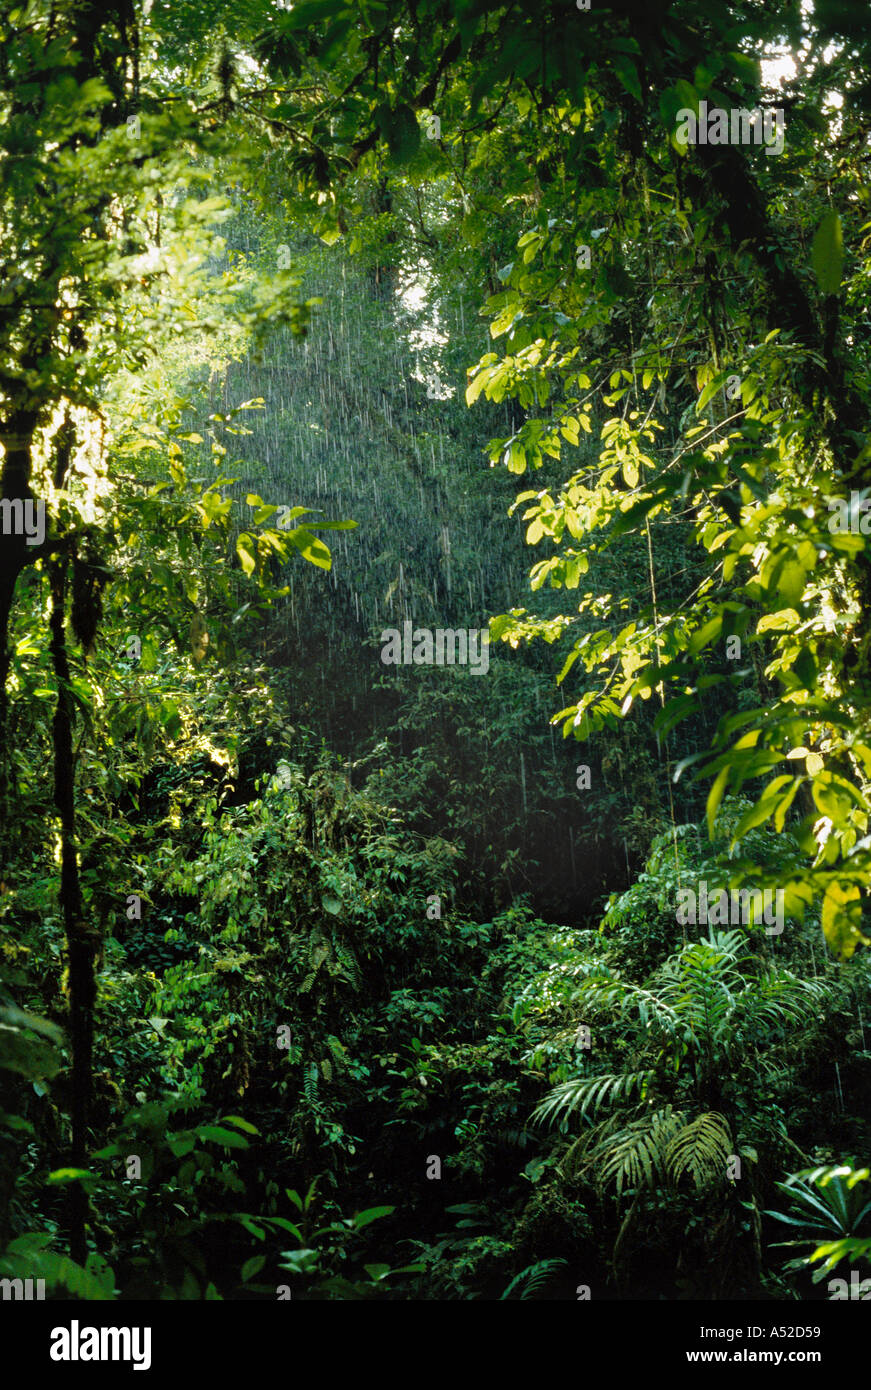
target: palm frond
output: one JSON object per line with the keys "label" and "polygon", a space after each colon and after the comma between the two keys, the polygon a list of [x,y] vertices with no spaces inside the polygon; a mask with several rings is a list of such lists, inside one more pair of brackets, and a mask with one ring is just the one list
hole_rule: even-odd
{"label": "palm frond", "polygon": [[645,988],[620,980],[592,977],[583,981],[576,991],[575,999],[583,1003],[587,1012],[594,1009],[625,1012],[632,1008],[637,1008],[640,1022],[646,1027],[651,1022],[655,1022],[669,1032],[673,1031],[678,1021],[675,1012],[663,997]]}
{"label": "palm frond", "polygon": [[515,1297],[522,1301],[530,1299],[545,1285],[556,1270],[566,1265],[567,1261],[562,1258],[552,1258],[539,1261],[527,1267],[514,1277],[500,1297],[500,1302]]}
{"label": "palm frond", "polygon": [[801,980],[788,971],[772,969],[767,975],[753,982],[752,988],[746,987],[736,1002],[736,1010],[749,1020],[779,1027],[804,1021],[815,1014],[831,991],[823,982]]}
{"label": "palm frond", "polygon": [[552,1123],[560,1116],[565,1120],[578,1109],[581,1116],[607,1102],[614,1102],[622,1098],[625,1103],[633,1090],[638,1089],[643,1099],[652,1074],[650,1070],[575,1078],[561,1083],[554,1087],[536,1108],[532,1117],[533,1123]]}
{"label": "palm frond", "polygon": [[733,1151],[732,1138],[727,1121],[720,1113],[711,1111],[702,1113],[683,1127],[672,1139],[665,1154],[665,1164],[669,1177],[678,1183],[684,1175],[689,1175],[698,1189],[709,1186],[719,1178],[725,1177],[728,1160]]}
{"label": "palm frond", "polygon": [[589,1158],[588,1165],[594,1167],[599,1163],[599,1181],[602,1186],[614,1185],[619,1196],[624,1188],[652,1187],[665,1178],[668,1147],[675,1134],[683,1125],[683,1116],[669,1105],[631,1122],[599,1144]]}

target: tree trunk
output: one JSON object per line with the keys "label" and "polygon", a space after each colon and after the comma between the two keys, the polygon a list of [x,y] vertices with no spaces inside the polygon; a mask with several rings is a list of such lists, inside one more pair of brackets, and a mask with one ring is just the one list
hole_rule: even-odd
{"label": "tree trunk", "polygon": [[[75,809],[72,694],[65,631],[65,603],[68,560],[65,555],[53,561],[50,567],[51,596],[50,649],[57,686],[57,703],[53,723],[55,801],[61,820],[61,903],[67,940],[68,968],[69,1031],[72,1049],[71,1167],[86,1167],[88,1147],[87,1131],[92,1087],[93,1044],[93,1008],[96,994],[95,963],[99,939],[83,919],[76,836]],[[86,1226],[88,1207],[86,1191],[79,1182],[70,1187],[69,1232],[71,1258],[82,1264],[87,1256]]]}
{"label": "tree trunk", "polygon": [[[13,793],[8,730],[9,707],[8,682],[11,660],[9,645],[9,629],[18,575],[34,558],[34,547],[28,546],[25,535],[0,534],[0,879],[8,863],[11,841],[14,831],[14,818],[11,813]],[[5,450],[0,494],[4,500],[24,502],[33,498],[29,483],[31,467],[31,439],[37,422],[36,412],[16,410],[0,427],[0,442]]]}

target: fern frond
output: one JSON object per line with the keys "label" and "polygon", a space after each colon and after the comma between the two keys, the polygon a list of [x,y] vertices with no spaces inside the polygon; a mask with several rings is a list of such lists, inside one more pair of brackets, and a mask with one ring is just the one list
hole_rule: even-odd
{"label": "fern frond", "polygon": [[305,1068],[303,1087],[305,1098],[309,1105],[314,1105],[317,1099],[319,1074],[317,1064],[312,1062]]}
{"label": "fern frond", "polygon": [[360,990],[362,986],[362,977],[358,962],[353,952],[343,942],[335,942],[334,947],[335,956],[341,967],[342,973],[355,990]]}
{"label": "fern frond", "polygon": [[563,1179],[570,1180],[578,1177],[590,1166],[591,1158],[618,1129],[625,1126],[625,1115],[618,1112],[603,1119],[584,1132],[574,1140],[557,1166],[556,1170]]}
{"label": "fern frond", "polygon": [[607,1101],[614,1102],[621,1098],[626,1101],[634,1089],[639,1089],[643,1099],[652,1074],[650,1070],[617,1074],[609,1074],[571,1079],[556,1086],[535,1109],[532,1118],[534,1123],[552,1123],[559,1115],[565,1120],[578,1109],[582,1117],[590,1110],[594,1110]]}
{"label": "fern frond", "polygon": [[511,1281],[500,1297],[500,1301],[508,1300],[513,1294],[522,1301],[532,1298],[548,1281],[554,1271],[566,1265],[567,1261],[561,1257],[542,1260],[524,1269]]}
{"label": "fern frond", "polygon": [[633,1007],[637,1008],[640,1022],[645,1026],[654,1021],[668,1032],[672,1032],[678,1023],[676,1012],[663,997],[639,986],[622,981],[593,978],[582,982],[574,997],[588,1009],[612,1010],[616,1008],[623,1012]]}
{"label": "fern frond", "polygon": [[696,1188],[701,1189],[724,1177],[729,1157],[734,1150],[727,1120],[717,1112],[705,1112],[681,1128],[670,1142],[665,1154],[665,1165],[669,1178],[678,1183],[685,1174],[690,1175]]}
{"label": "fern frond", "polygon": [[729,957],[736,962],[749,955],[747,935],[743,929],[732,929],[724,931],[718,931],[712,928],[708,936],[702,944],[709,946],[720,955]]}
{"label": "fern frond", "polygon": [[818,982],[801,980],[790,972],[781,970],[771,970],[768,975],[755,982],[753,989],[745,990],[736,1004],[745,1017],[755,1021],[777,1026],[800,1023],[813,1016],[831,993],[827,986]]}
{"label": "fern frond", "polygon": [[326,1042],[338,1067],[342,1068],[347,1065],[347,1050],[338,1038],[331,1034],[326,1036]]}
{"label": "fern frond", "polygon": [[597,1146],[595,1151],[590,1155],[589,1166],[600,1164],[599,1181],[603,1186],[614,1184],[619,1195],[625,1187],[653,1186],[665,1176],[665,1158],[669,1144],[675,1133],[683,1124],[683,1115],[667,1106],[631,1122]]}

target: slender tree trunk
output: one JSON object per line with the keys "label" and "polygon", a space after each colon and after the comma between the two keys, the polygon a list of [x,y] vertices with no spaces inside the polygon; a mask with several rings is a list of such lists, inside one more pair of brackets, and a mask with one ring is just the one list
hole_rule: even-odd
{"label": "slender tree trunk", "polygon": [[[12,811],[12,797],[13,793],[8,728],[9,711],[8,682],[11,660],[9,645],[9,632],[16,585],[19,574],[33,559],[33,547],[28,547],[25,535],[0,534],[0,879],[8,862],[14,826]],[[31,467],[31,441],[38,417],[33,411],[13,411],[0,426],[0,443],[3,447],[4,457],[0,490],[3,499],[23,504],[33,497],[29,483]]]}
{"label": "slender tree trunk", "polygon": [[[88,1124],[92,1086],[93,1040],[93,1012],[96,990],[95,971],[98,937],[84,922],[78,862],[75,811],[72,695],[65,629],[65,603],[68,560],[65,555],[53,561],[50,567],[51,598],[50,649],[57,686],[57,703],[53,723],[55,801],[61,820],[61,903],[67,940],[68,970],[69,1028],[72,1049],[71,1166],[86,1167],[88,1148]],[[70,1187],[69,1233],[71,1258],[82,1264],[87,1256],[86,1227],[88,1208],[86,1192],[79,1182]]]}

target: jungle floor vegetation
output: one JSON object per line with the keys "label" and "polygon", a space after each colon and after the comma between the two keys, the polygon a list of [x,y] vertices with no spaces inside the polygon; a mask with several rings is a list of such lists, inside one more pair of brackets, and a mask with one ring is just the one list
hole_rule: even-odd
{"label": "jungle floor vegetation", "polygon": [[[827,0],[796,6],[741,0],[383,0],[0,0],[0,1278],[7,1298],[39,1279],[53,1300],[823,1301],[871,1296],[871,1145],[868,885],[871,874],[871,601],[869,385],[871,31],[862,6]],[[677,138],[703,109],[783,112],[777,148]],[[429,660],[425,634],[475,635],[464,662]]]}

